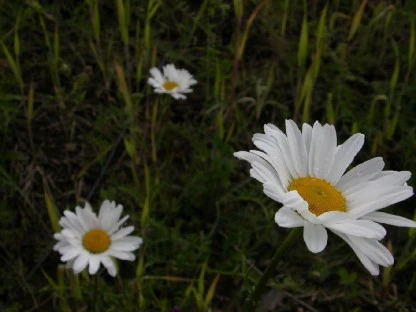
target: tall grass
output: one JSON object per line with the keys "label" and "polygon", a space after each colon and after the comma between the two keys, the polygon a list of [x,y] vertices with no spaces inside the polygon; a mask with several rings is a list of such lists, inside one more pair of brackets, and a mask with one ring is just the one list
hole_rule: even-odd
{"label": "tall grass", "polygon": [[[0,170],[1,300],[0,311],[89,311],[92,307],[99,311],[241,311],[247,306],[245,302],[285,233],[272,221],[277,204],[261,194],[261,188],[249,179],[245,167],[232,158],[233,151],[249,149],[251,136],[269,122],[281,126],[288,117],[299,123],[317,121],[335,123],[342,141],[356,131],[366,134],[366,143],[357,160],[383,155],[389,169],[416,171],[416,116],[414,112],[416,39],[415,12],[412,1],[253,1],[232,0],[174,1],[87,0],[43,3],[35,1],[1,3],[0,36],[0,117],[1,141]],[[384,310],[409,311],[416,304],[414,262],[415,231],[389,229],[388,245],[398,264],[384,270],[380,278],[371,277],[361,266],[349,248],[334,238],[325,252],[313,256],[300,244],[295,244],[274,274],[264,303],[277,311],[309,310],[350,311]],[[93,279],[85,273],[75,276],[59,263],[59,255],[51,251],[61,212],[87,200],[96,208],[105,197],[122,203],[145,244],[138,250],[136,263],[119,263],[120,275],[113,280],[103,272]],[[189,70],[199,82],[186,101],[176,101],[168,96],[155,94],[146,82],[149,69],[170,63]],[[414,217],[415,200],[389,208],[409,218]]]}

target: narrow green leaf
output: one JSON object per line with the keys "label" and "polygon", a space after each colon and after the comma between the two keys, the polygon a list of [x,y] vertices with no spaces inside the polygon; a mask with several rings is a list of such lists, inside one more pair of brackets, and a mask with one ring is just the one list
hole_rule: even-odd
{"label": "narrow green leaf", "polygon": [[317,30],[316,35],[316,50],[320,50],[322,48],[323,42],[325,38],[326,34],[326,22],[327,8],[327,4],[322,11],[319,21]]}
{"label": "narrow green leaf", "polygon": [[26,114],[27,124],[31,124],[32,119],[33,119],[34,101],[34,91],[33,84],[30,84],[29,92],[28,97],[27,110]]}
{"label": "narrow green leaf", "polygon": [[53,231],[56,233],[60,232],[61,230],[59,223],[59,216],[55,205],[53,199],[47,190],[45,184],[44,185],[44,194],[45,202],[48,213],[48,214]]}
{"label": "narrow green leaf", "polygon": [[360,5],[360,6],[358,10],[354,16],[353,19],[348,36],[347,40],[350,41],[354,36],[360,26],[365,7],[367,3],[367,0],[363,0]]}
{"label": "narrow green leaf", "polygon": [[209,288],[205,297],[205,306],[208,307],[215,293],[216,287],[219,281],[220,277],[220,276],[218,273],[213,280]]}
{"label": "narrow green leaf", "polygon": [[400,65],[398,48],[395,42],[393,40],[392,43],[395,53],[396,57],[394,69],[390,80],[390,90],[392,93],[394,92],[398,81],[400,70]]}
{"label": "narrow green leaf", "polygon": [[22,88],[23,84],[22,78],[19,65],[14,59],[6,46],[2,43],[1,42],[2,49],[7,59],[9,65],[15,77],[15,78],[18,82],[20,87]]}
{"label": "narrow green leaf", "polygon": [[19,10],[19,12],[16,19],[14,37],[14,51],[17,59],[20,54],[20,47],[19,30],[21,13]]}
{"label": "narrow green leaf", "polygon": [[116,0],[116,4],[118,21],[120,33],[123,44],[127,46],[129,42],[128,31],[127,27],[128,27],[127,17],[125,5],[123,0]]}
{"label": "narrow green leaf", "polygon": [[408,60],[409,68],[411,68],[413,64],[414,60],[415,51],[416,37],[415,22],[415,18],[413,15],[411,18],[410,28],[409,43]]}
{"label": "narrow green leaf", "polygon": [[306,62],[307,55],[308,51],[308,31],[307,16],[305,11],[303,18],[300,37],[299,42],[297,58],[298,63],[298,67],[303,68]]}

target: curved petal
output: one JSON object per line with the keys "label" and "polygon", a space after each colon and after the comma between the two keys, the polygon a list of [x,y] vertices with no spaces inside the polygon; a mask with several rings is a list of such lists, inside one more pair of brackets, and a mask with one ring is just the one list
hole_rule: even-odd
{"label": "curved petal", "polygon": [[281,155],[273,154],[274,155],[269,155],[263,152],[254,150],[251,150],[250,152],[261,157],[262,158],[273,167],[276,172],[278,179],[277,187],[278,187],[280,192],[286,192],[290,177],[285,164],[280,156]]}
{"label": "curved petal", "polygon": [[293,163],[295,171],[299,177],[306,176],[307,174],[307,165],[308,155],[307,155],[305,143],[302,137],[302,134],[293,120],[286,120],[286,130],[289,148]]}
{"label": "curved petal", "polygon": [[150,69],[150,73],[153,78],[157,83],[162,84],[164,83],[165,79],[162,74],[160,70],[158,68],[154,67]]}
{"label": "curved petal", "polygon": [[413,189],[410,187],[396,187],[392,190],[386,189],[382,190],[377,194],[375,194],[366,200],[365,201],[364,193],[361,202],[351,205],[351,210],[347,213],[356,218],[359,218],[370,213],[406,199],[413,195]]}
{"label": "curved petal", "polygon": [[89,274],[92,275],[96,274],[99,268],[100,264],[100,260],[99,256],[91,255],[90,254],[89,261]]}
{"label": "curved petal", "polygon": [[309,156],[309,152],[311,144],[312,132],[312,128],[309,124],[305,123],[302,126],[302,137],[305,143],[306,151]]}
{"label": "curved petal", "polygon": [[325,226],[329,228],[350,236],[362,237],[366,238],[375,239],[382,239],[386,235],[386,231],[384,227],[372,221],[368,220],[347,220],[341,223],[336,223],[326,224]]}
{"label": "curved petal", "polygon": [[[255,161],[256,161],[264,166],[270,170],[272,169],[270,164],[265,160],[261,157],[251,152],[244,151],[241,151],[233,153],[234,156],[241,160],[245,160],[251,164]],[[253,171],[252,177],[259,181],[261,183],[265,183],[261,176],[257,174],[254,170],[250,170],[250,172]]]}
{"label": "curved petal", "polygon": [[386,267],[391,265],[394,263],[394,259],[390,251],[378,241],[373,239],[369,239],[357,237],[349,236],[349,239],[369,258],[374,262],[378,264]]}
{"label": "curved petal", "polygon": [[282,131],[272,124],[268,124],[264,126],[264,129],[267,137],[274,140],[276,148],[275,149],[274,154],[278,156],[284,163],[290,178],[297,177],[298,176],[294,167],[293,160],[290,154],[288,139],[286,135]]}
{"label": "curved petal", "polygon": [[266,167],[262,165],[262,164],[255,161],[251,164],[253,169],[254,170],[255,170],[257,174],[261,177],[264,182],[262,183],[270,183],[278,185],[280,184],[280,182],[276,172],[270,165]]}
{"label": "curved petal", "polygon": [[117,258],[123,260],[134,261],[135,259],[135,257],[133,253],[125,251],[114,250],[110,249],[108,252],[109,255],[115,258]]}
{"label": "curved petal", "polygon": [[362,217],[363,219],[372,220],[372,221],[396,226],[405,227],[410,227],[415,228],[416,226],[416,222],[412,220],[399,216],[383,212],[372,212]]}
{"label": "curved petal", "polygon": [[142,243],[142,239],[138,237],[128,237],[131,239],[123,238],[123,239],[112,243],[111,249],[119,251],[124,251],[128,252],[129,251],[133,251],[137,249],[140,245]]}
{"label": "curved petal", "polygon": [[263,190],[266,195],[272,199],[278,202],[282,203],[283,199],[285,194],[275,185],[277,184],[265,183],[263,185]]}
{"label": "curved petal", "polygon": [[313,224],[305,220],[304,225],[303,237],[308,249],[313,253],[317,253],[323,250],[326,246],[328,237],[326,229],[321,225],[315,224]]}
{"label": "curved petal", "polygon": [[111,240],[114,241],[122,238],[128,235],[134,231],[134,226],[129,226],[122,228],[116,232],[111,236]]}
{"label": "curved petal", "polygon": [[357,133],[350,137],[350,138],[337,148],[335,155],[335,158],[333,164],[330,169],[330,174],[327,179],[333,185],[337,184],[343,174],[347,168],[351,163],[357,154],[361,149],[364,143],[364,134]]}
{"label": "curved petal", "polygon": [[291,228],[296,227],[300,227],[304,226],[304,222],[305,222],[303,218],[299,216],[300,215],[290,208],[284,206],[276,212],[275,217],[275,221],[279,226],[284,227]]}
{"label": "curved petal", "polygon": [[364,266],[371,274],[375,276],[379,275],[379,265],[374,262],[363,252],[352,242],[348,236],[333,230],[332,231],[333,233],[337,235],[345,241],[353,250],[359,259],[360,261]]}
{"label": "curved petal", "polygon": [[87,254],[83,253],[81,253],[75,260],[73,264],[73,269],[76,274],[80,272],[85,269],[88,263],[89,258]]}
{"label": "curved petal", "polygon": [[363,182],[367,182],[373,178],[379,173],[381,172],[384,167],[384,162],[381,157],[377,157],[371,159],[356,166],[350,170],[344,175],[341,178],[336,184],[337,189],[338,189],[342,192],[346,192],[349,188],[358,185]]}
{"label": "curved petal", "polygon": [[104,266],[107,270],[110,275],[110,276],[115,277],[117,274],[117,270],[114,261],[111,257],[106,256],[102,256],[101,258],[101,262],[102,262]]}

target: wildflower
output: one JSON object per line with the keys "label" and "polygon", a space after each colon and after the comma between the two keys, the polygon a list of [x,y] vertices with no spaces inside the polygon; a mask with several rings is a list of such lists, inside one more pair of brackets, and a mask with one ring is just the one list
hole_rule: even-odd
{"label": "wildflower", "polygon": [[155,67],[149,70],[152,77],[148,78],[148,83],[153,86],[155,93],[165,93],[170,94],[173,98],[178,99],[186,99],[185,93],[190,93],[194,91],[189,88],[193,85],[197,83],[197,82],[193,77],[187,70],[183,69],[177,69],[173,64],[169,64],[163,67],[163,74],[159,69]]}
{"label": "wildflower", "polygon": [[308,124],[303,124],[301,132],[293,120],[286,120],[286,134],[270,123],[264,126],[265,134],[254,134],[253,142],[261,151],[253,150],[249,152],[241,151],[233,154],[238,158],[248,161],[251,165],[250,175],[262,183],[265,195],[284,205],[275,213],[275,222],[281,227],[303,227],[303,237],[307,247],[313,253],[321,252],[326,246],[328,237],[327,229],[339,236],[351,247],[367,270],[374,275],[379,275],[379,265],[384,266],[392,265],[394,260],[389,250],[379,242],[386,235],[386,229],[378,223],[409,227],[416,227],[416,222],[399,216],[377,211],[383,208],[406,199],[413,195],[413,189],[405,183],[412,175],[407,171],[383,171],[384,163],[381,157],[371,159],[344,173],[364,143],[364,135],[359,133],[355,134],[342,144],[338,145],[334,126],[317,122],[312,127]]}
{"label": "wildflower", "polygon": [[64,216],[60,219],[59,223],[63,228],[61,232],[54,234],[54,238],[58,240],[53,249],[61,254],[61,261],[67,262],[67,267],[73,269],[74,273],[79,273],[89,265],[89,275],[96,274],[102,263],[111,276],[115,276],[117,272],[113,258],[131,261],[135,260],[135,256],[132,252],[140,247],[143,241],[140,237],[128,235],[134,231],[134,226],[120,227],[130,216],[125,216],[120,219],[123,209],[122,205],[117,205],[113,202],[106,200],[101,205],[98,217],[92,210],[90,205],[86,203],[84,208],[78,207],[75,208],[75,213],[68,210],[64,211]]}

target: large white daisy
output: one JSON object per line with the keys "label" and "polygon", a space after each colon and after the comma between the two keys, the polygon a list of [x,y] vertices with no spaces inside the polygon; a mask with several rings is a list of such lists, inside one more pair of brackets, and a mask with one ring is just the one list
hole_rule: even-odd
{"label": "large white daisy", "polygon": [[284,227],[303,227],[303,237],[308,249],[314,253],[322,251],[327,245],[327,228],[346,241],[366,268],[374,275],[379,275],[379,265],[384,266],[392,265],[394,260],[389,250],[379,242],[386,234],[386,229],[378,223],[409,227],[416,227],[416,222],[402,217],[377,211],[407,198],[413,195],[413,189],[405,183],[412,175],[407,171],[383,171],[384,163],[381,157],[373,158],[344,173],[364,143],[364,135],[359,133],[355,134],[342,144],[337,146],[337,138],[334,125],[316,123],[312,127],[308,124],[303,124],[301,132],[293,120],[286,120],[286,134],[272,124],[266,124],[264,128],[265,134],[254,134],[253,143],[261,150],[241,151],[233,154],[238,158],[248,161],[251,165],[250,175],[263,184],[264,194],[284,205],[275,213],[275,220],[278,225]]}
{"label": "large white daisy", "polygon": [[151,76],[148,80],[148,83],[154,87],[154,93],[165,93],[170,94],[173,98],[178,99],[186,99],[186,96],[183,94],[190,93],[193,91],[190,87],[198,82],[194,78],[187,70],[183,69],[177,69],[173,64],[169,64],[163,67],[163,74],[159,69],[155,67],[150,69]]}
{"label": "large white daisy", "polygon": [[113,258],[132,261],[135,260],[135,256],[132,252],[140,247],[143,241],[140,237],[128,235],[134,231],[134,226],[120,227],[130,216],[125,216],[120,219],[123,209],[122,205],[117,205],[113,202],[106,200],[101,205],[98,217],[92,210],[90,205],[86,203],[84,208],[76,206],[75,213],[68,210],[64,210],[64,215],[59,222],[63,229],[60,233],[55,233],[54,238],[58,240],[53,249],[61,254],[61,261],[67,262],[67,267],[73,269],[74,273],[79,273],[89,265],[89,274],[93,274],[97,273],[101,262],[111,276],[116,276],[117,270]]}

